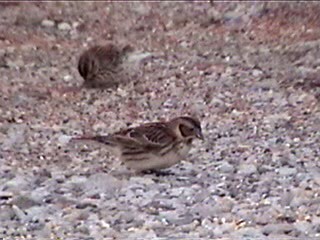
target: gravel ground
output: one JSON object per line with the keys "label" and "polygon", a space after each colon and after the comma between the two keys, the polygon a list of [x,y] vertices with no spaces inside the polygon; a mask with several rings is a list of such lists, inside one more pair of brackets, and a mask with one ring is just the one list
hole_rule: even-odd
{"label": "gravel ground", "polygon": [[[198,3],[97,3],[54,2],[50,3],[0,3],[0,199],[0,237],[11,239],[160,239],[295,239],[320,238],[320,113],[319,109],[320,91],[320,50],[319,3]],[[121,165],[111,174],[110,169],[118,163],[101,145],[73,144],[68,142],[70,136],[81,134],[108,133],[127,126],[176,116],[196,111],[201,116],[206,142],[197,142],[187,160],[165,171],[166,175],[133,175]],[[138,64],[141,77],[116,89],[102,90],[82,90],[75,93],[59,94],[56,88],[81,85],[82,80],[76,69],[78,56],[87,47],[107,41],[129,44],[149,57]]]}

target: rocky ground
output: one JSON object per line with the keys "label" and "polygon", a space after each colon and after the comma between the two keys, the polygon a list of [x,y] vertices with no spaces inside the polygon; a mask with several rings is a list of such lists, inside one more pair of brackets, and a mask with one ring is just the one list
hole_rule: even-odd
{"label": "rocky ground", "polygon": [[[175,239],[295,239],[320,238],[320,113],[319,109],[320,91],[320,48],[319,3],[192,3],[87,3],[66,2],[34,3],[0,3],[0,236],[4,239]],[[166,171],[167,175],[133,175],[121,166],[109,174],[110,169],[118,163],[101,145],[72,144],[68,141],[70,136],[82,134],[107,133],[127,126],[160,119],[167,119],[194,111],[201,117],[206,141],[197,143],[186,160]],[[82,80],[76,69],[78,55],[89,46],[107,41],[130,43],[136,50],[151,55],[139,65],[142,75],[134,82],[109,90],[82,90],[76,93],[58,94],[57,88],[81,85]]]}

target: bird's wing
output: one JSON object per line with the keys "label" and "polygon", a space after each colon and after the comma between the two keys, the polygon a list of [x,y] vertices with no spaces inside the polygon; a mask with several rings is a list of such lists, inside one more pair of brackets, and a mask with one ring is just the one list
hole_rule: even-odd
{"label": "bird's wing", "polygon": [[135,128],[131,128],[114,134],[113,136],[119,143],[127,146],[130,145],[134,145],[142,147],[153,148],[161,148],[173,142],[176,138],[172,130],[162,123],[149,123]]}
{"label": "bird's wing", "polygon": [[101,69],[109,69],[115,67],[119,64],[120,56],[120,52],[118,48],[115,45],[109,44],[108,45],[99,47],[98,46],[96,50],[95,48],[95,55],[99,62]]}

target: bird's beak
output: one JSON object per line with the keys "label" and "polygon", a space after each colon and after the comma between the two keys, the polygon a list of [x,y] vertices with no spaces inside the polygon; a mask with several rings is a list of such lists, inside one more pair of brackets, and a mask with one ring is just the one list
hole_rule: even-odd
{"label": "bird's beak", "polygon": [[196,132],[196,137],[199,139],[204,140],[204,137],[201,131],[202,130],[200,130]]}

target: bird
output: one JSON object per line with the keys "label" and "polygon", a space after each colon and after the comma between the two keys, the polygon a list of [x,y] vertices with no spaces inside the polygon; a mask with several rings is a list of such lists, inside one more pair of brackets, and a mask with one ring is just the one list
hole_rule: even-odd
{"label": "bird", "polygon": [[120,83],[130,82],[134,76],[138,75],[135,63],[142,59],[144,56],[133,60],[130,58],[134,51],[135,50],[133,46],[129,44],[118,44],[111,42],[104,44],[97,44],[90,47],[81,53],[78,59],[77,69],[84,81],[81,85],[68,87],[57,87],[48,91],[52,95],[56,93],[61,94],[74,93],[78,92],[84,88],[89,89],[106,89],[118,87]]}
{"label": "bird", "polygon": [[138,173],[142,173],[148,171],[156,171],[170,167],[185,159],[192,145],[193,140],[198,139],[204,140],[200,122],[197,117],[185,116],[180,116],[167,121],[162,121],[146,123],[136,127],[133,127],[118,131],[114,133],[105,135],[99,135],[90,137],[82,136],[73,138],[72,140],[91,140],[103,144],[112,153],[128,168]]}
{"label": "bird", "polygon": [[84,80],[83,87],[88,88],[110,88],[118,85],[126,80],[129,81],[126,77],[126,67],[122,66],[127,59],[130,53],[134,51],[134,49],[131,45],[127,45],[119,46],[113,43],[108,43],[103,45],[95,45],[84,51],[80,56],[78,60],[78,71]]}

